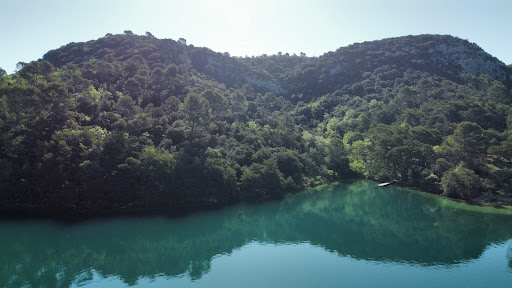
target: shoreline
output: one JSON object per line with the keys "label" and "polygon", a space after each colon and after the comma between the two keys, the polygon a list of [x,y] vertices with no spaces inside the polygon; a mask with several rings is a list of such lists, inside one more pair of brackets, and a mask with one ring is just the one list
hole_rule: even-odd
{"label": "shoreline", "polygon": [[[175,217],[183,217],[189,214],[199,212],[217,210],[244,202],[249,203],[255,203],[276,200],[268,198],[257,201],[240,201],[218,205],[200,205],[166,208],[117,208],[101,209],[45,207],[28,207],[0,206],[0,220],[7,220],[20,221],[32,219],[46,219],[58,221],[66,223],[73,223],[96,219],[103,219],[119,217],[150,217],[154,216]],[[314,190],[325,185],[331,185],[337,183],[348,183],[361,180],[374,182],[377,187],[385,189],[392,185],[404,189],[408,189],[455,202],[477,207],[486,207],[501,210],[512,211],[512,199],[502,199],[498,202],[494,202],[486,201],[490,195],[481,196],[480,199],[467,200],[451,198],[438,194],[429,192],[417,187],[400,185],[400,182],[387,183],[383,186],[381,181],[371,179],[353,178],[349,178],[322,184],[317,186],[309,187],[295,193],[289,193],[283,196],[282,200],[288,195]]]}
{"label": "shoreline", "polygon": [[[477,198],[471,200],[467,200],[447,197],[441,194],[433,193],[429,192],[418,187],[402,185],[398,182],[388,183],[383,183],[377,180],[369,180],[375,182],[378,187],[386,188],[394,185],[401,188],[409,189],[423,193],[436,196],[445,199],[459,203],[463,203],[472,206],[484,207],[488,207],[496,209],[512,210],[512,199],[506,197],[502,197],[497,201],[486,201],[491,195],[483,195]],[[386,184],[388,185],[381,185]]]}

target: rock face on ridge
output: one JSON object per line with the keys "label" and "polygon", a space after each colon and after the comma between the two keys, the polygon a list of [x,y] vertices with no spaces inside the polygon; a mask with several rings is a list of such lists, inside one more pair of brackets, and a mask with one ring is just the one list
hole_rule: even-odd
{"label": "rock face on ridge", "polygon": [[454,67],[449,71],[456,76],[459,76],[465,73],[476,75],[486,74],[493,79],[501,81],[510,80],[510,75],[508,75],[506,66],[495,58],[491,56],[475,44],[463,41],[455,41],[456,39],[447,42],[449,43],[441,43],[432,48],[429,49],[434,66],[441,68],[448,67]]}

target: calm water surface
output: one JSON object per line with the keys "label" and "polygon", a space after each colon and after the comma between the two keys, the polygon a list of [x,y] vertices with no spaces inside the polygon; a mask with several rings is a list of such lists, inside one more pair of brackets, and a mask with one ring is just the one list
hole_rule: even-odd
{"label": "calm water surface", "polygon": [[376,187],[375,183],[367,181],[355,181],[350,183],[329,185],[292,196],[280,201],[251,205],[238,205],[221,210],[198,213],[179,218],[154,217],[150,218],[123,218],[90,221],[70,226],[49,221],[0,221],[0,287],[512,287],[512,211],[469,206],[430,195],[396,187]]}

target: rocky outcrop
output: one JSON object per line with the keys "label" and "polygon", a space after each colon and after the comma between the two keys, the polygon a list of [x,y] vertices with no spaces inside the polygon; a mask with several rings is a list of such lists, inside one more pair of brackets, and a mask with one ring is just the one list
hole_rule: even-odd
{"label": "rocky outcrop", "polygon": [[486,74],[493,79],[501,81],[510,80],[510,76],[507,76],[507,67],[497,59],[491,56],[475,44],[465,41],[459,39],[453,38],[453,40],[437,44],[435,47],[429,49],[432,59],[432,61],[437,68],[447,69],[456,76],[459,76],[465,73],[476,75]]}
{"label": "rocky outcrop", "polygon": [[287,91],[278,85],[276,82],[269,79],[262,79],[257,77],[249,76],[245,76],[245,80],[250,84],[257,87],[263,88],[272,92],[279,95],[282,94],[287,94]]}
{"label": "rocky outcrop", "polygon": [[189,66],[191,65],[191,61],[186,49],[186,45],[178,43],[171,43],[168,53],[168,59],[166,64],[174,63],[181,64],[186,64],[184,65]]}

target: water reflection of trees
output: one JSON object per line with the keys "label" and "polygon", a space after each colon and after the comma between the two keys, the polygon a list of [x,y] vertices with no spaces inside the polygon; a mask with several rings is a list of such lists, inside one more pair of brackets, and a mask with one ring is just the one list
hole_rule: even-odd
{"label": "water reflection of trees", "polygon": [[0,247],[0,287],[18,287],[30,282],[33,286],[68,287],[74,282],[85,282],[92,278],[92,268],[102,277],[117,276],[130,285],[134,285],[140,277],[173,276],[186,274],[193,279],[199,279],[209,271],[212,258],[219,254],[227,254],[251,241],[274,243],[297,243],[306,241],[330,251],[360,259],[406,262],[424,265],[451,265],[479,257],[487,245],[512,238],[512,225],[511,216],[472,212],[454,208],[452,204],[398,189],[381,189],[365,181],[357,181],[348,186],[329,185],[321,190],[298,194],[281,201],[255,205],[241,205],[218,211],[201,213],[178,219],[154,218],[141,218],[105,220],[70,226],[47,223],[20,222],[0,224],[2,240]]}
{"label": "water reflection of trees", "polygon": [[510,242],[509,243],[506,256],[508,260],[510,270],[512,271],[512,241]]}

